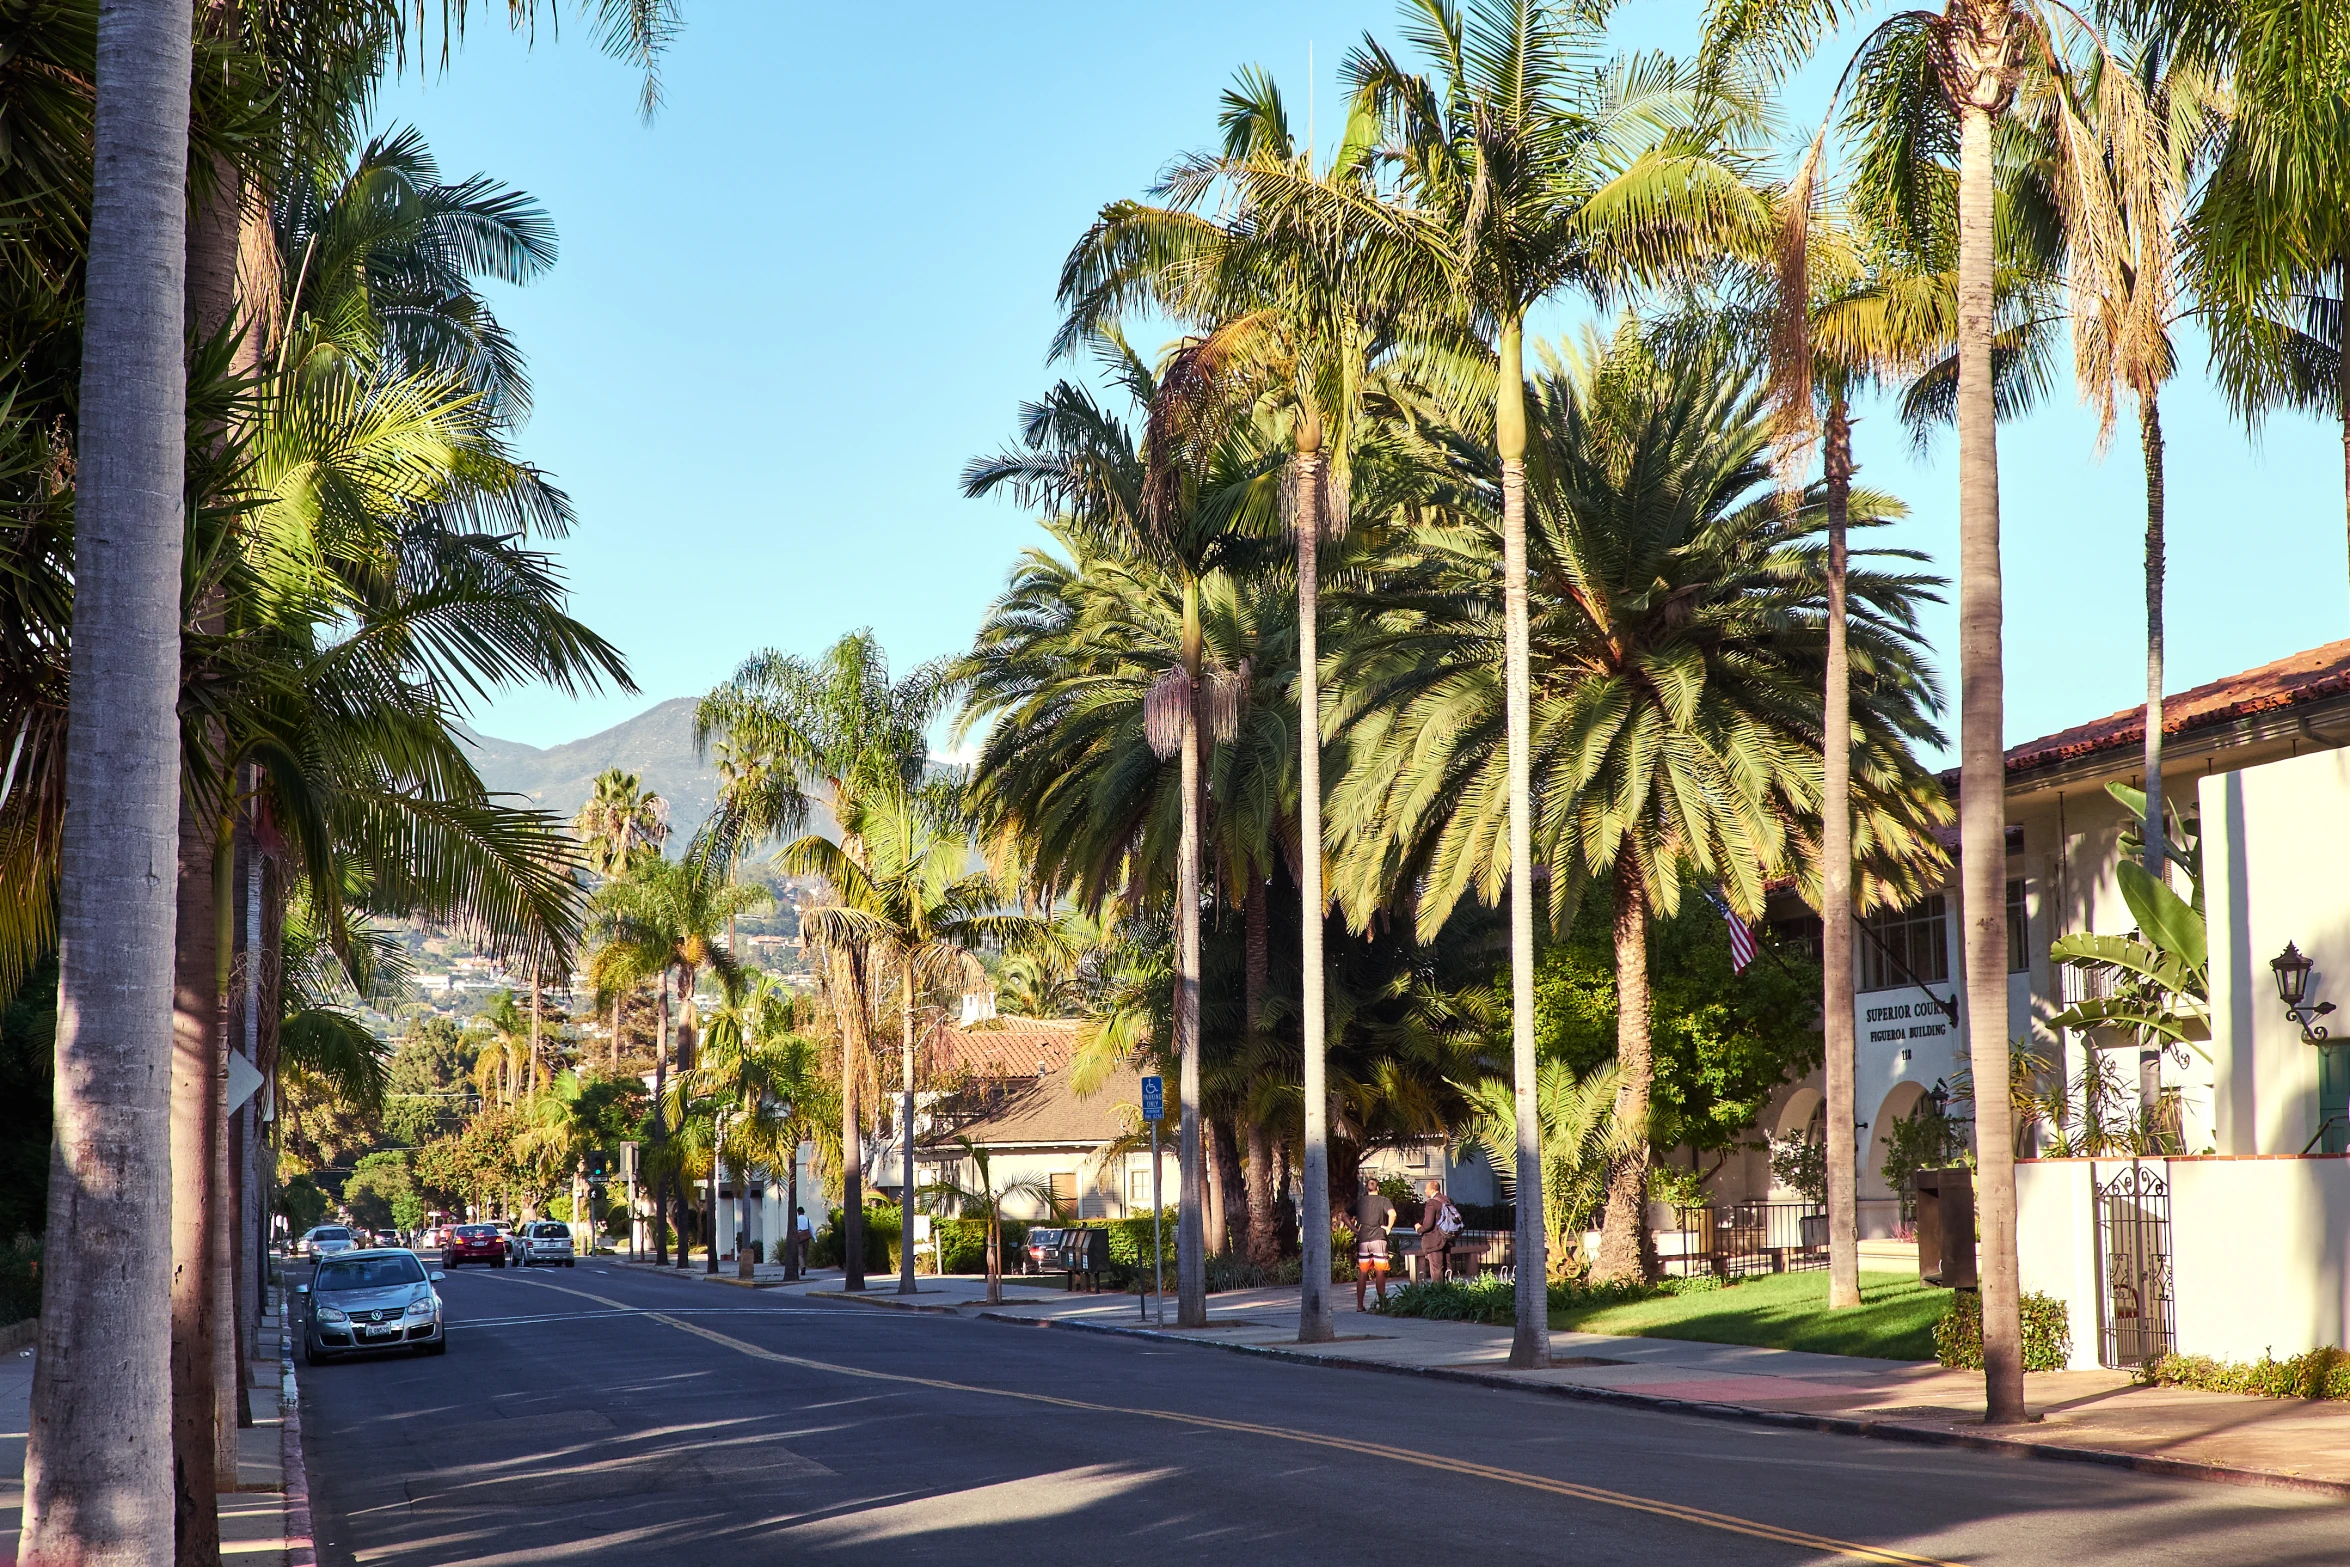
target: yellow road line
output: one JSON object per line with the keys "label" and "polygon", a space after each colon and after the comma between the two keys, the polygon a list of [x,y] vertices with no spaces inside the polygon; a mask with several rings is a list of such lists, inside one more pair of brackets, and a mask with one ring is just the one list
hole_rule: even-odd
{"label": "yellow road line", "polygon": [[1704,1509],[1482,1464],[1455,1457],[1299,1429],[1157,1409],[1111,1405],[1022,1390],[1003,1389],[861,1368],[791,1355],[756,1345],[668,1314],[524,1275],[523,1282],[630,1311],[751,1357],[798,1368],[868,1380],[1047,1405],[1076,1411],[1137,1417],[1348,1452],[1463,1476],[1491,1480],[1527,1489],[1825,1553],[1831,1557],[1905,1567],[1960,1567],[1941,1559],[1843,1540]]}

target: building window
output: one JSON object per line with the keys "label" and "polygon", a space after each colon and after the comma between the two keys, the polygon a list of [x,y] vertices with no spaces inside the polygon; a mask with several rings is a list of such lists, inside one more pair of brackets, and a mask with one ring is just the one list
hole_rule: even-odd
{"label": "building window", "polygon": [[1945,895],[1936,892],[1909,909],[1874,913],[1865,920],[1857,948],[1860,991],[1872,991],[1948,981],[1948,946]]}
{"label": "building window", "polygon": [[1056,1172],[1049,1175],[1049,1192],[1056,1212],[1064,1212],[1074,1207],[1077,1201],[1077,1178],[1075,1172]]}
{"label": "building window", "polygon": [[2028,914],[2024,879],[2009,879],[2006,885],[2008,968],[2011,973],[2028,971],[2030,967]]}
{"label": "building window", "polygon": [[1128,1207],[1148,1212],[1152,1205],[1152,1171],[1146,1166],[1141,1168],[1133,1168],[1128,1171]]}

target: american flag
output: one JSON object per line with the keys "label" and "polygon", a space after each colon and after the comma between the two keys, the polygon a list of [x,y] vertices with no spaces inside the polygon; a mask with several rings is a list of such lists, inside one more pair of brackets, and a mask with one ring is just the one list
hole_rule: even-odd
{"label": "american flag", "polygon": [[1705,895],[1721,913],[1728,927],[1734,975],[1740,974],[1756,958],[1757,950],[1753,934],[1747,925],[1733,913],[1724,900],[1709,889]]}

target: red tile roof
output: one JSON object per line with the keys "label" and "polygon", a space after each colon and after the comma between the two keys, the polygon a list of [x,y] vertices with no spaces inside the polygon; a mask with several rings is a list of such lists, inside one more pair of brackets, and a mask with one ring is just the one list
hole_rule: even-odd
{"label": "red tile roof", "polygon": [[1007,1016],[987,1020],[967,1028],[941,1022],[925,1042],[927,1078],[966,1076],[979,1079],[1034,1078],[1041,1072],[1058,1072],[1066,1067],[1073,1050],[1079,1025],[1076,1020],[1051,1020]]}
{"label": "red tile roof", "polygon": [[[2326,644],[2165,698],[2163,730],[2166,738],[2350,692],[2350,639]],[[2142,705],[2008,749],[2005,766],[2011,774],[2108,751],[2142,746],[2144,739],[2144,709]]]}

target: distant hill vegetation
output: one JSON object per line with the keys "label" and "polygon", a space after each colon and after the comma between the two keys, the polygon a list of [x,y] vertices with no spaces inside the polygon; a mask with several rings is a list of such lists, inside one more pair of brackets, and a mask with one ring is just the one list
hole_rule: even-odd
{"label": "distant hill vegetation", "polygon": [[[713,760],[696,757],[692,742],[693,698],[674,698],[587,738],[544,749],[460,729],[486,785],[494,791],[518,796],[569,821],[592,794],[594,778],[614,766],[638,775],[643,787],[669,803],[672,853],[713,813],[718,782]],[[812,829],[830,836],[834,825],[820,806],[810,824]]]}

